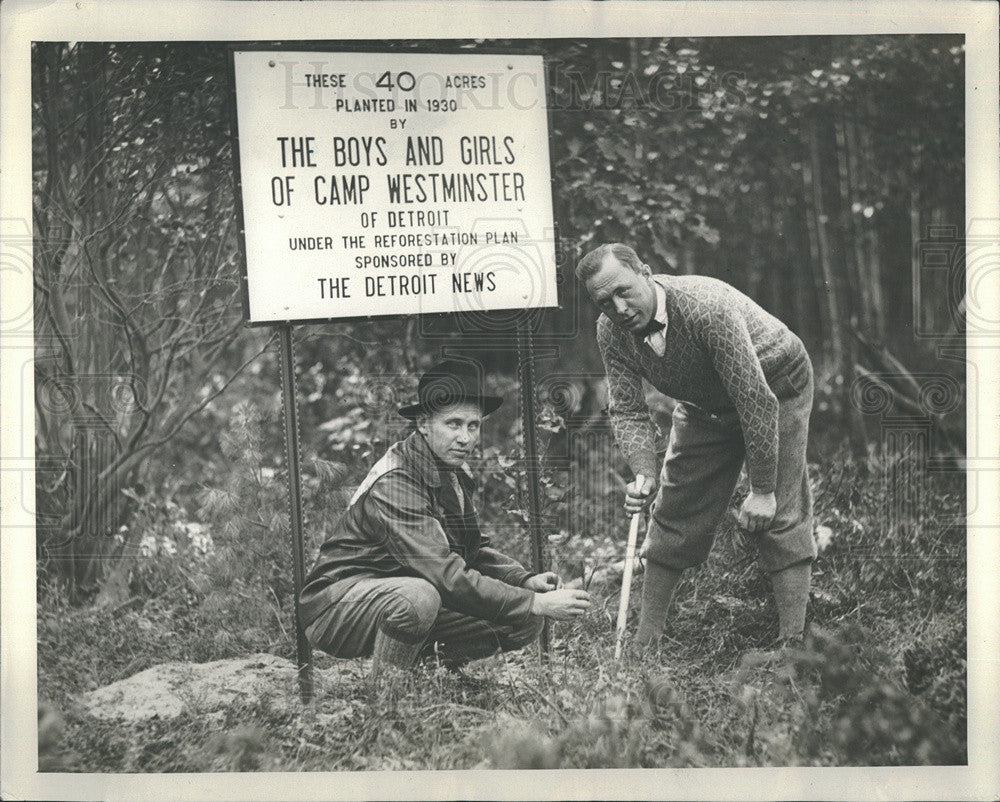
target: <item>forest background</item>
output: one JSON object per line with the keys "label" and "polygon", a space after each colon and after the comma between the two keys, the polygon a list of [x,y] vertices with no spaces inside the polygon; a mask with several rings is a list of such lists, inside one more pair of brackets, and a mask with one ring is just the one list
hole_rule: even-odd
{"label": "forest background", "polygon": [[[703,765],[962,762],[965,748],[964,351],[964,60],[962,36],[889,36],[445,42],[442,46],[540,51],[546,53],[561,307],[535,316],[547,550],[554,568],[591,586],[623,552],[622,488],[629,477],[607,429],[604,375],[593,337],[595,312],[571,274],[577,257],[600,242],[627,241],[659,272],[715,275],[747,293],[799,334],[813,358],[818,379],[810,451],[822,548],[811,610],[817,634],[795,665],[819,671],[815,698],[794,695],[782,678],[733,683],[729,674],[744,653],[773,637],[766,586],[751,563],[752,546],[727,530],[712,562],[684,584],[673,632],[690,673],[687,690],[649,707],[649,662],[608,686],[596,682],[611,626],[606,615],[554,632],[557,655],[593,646],[594,656],[561,680],[566,696],[552,696],[551,676],[529,662],[520,666],[526,687],[505,698],[474,696],[484,720],[557,706],[561,718],[529,736],[524,759],[563,765]],[[211,660],[261,652],[294,655],[291,569],[277,344],[273,331],[243,326],[228,106],[231,91],[224,43],[36,43],[33,48],[33,129],[39,689],[65,717],[54,764],[129,771],[198,768],[208,734],[192,716],[154,753],[127,747],[137,734],[104,730],[73,707],[81,693],[169,660]],[[373,461],[405,430],[393,410],[412,396],[417,375],[445,349],[480,360],[492,389],[510,399],[488,424],[477,468],[483,478],[480,508],[486,530],[504,549],[528,561],[514,347],[469,348],[468,322],[449,317],[333,323],[296,329],[308,559]],[[418,709],[364,707],[366,742],[337,742],[259,708],[232,713],[254,736],[236,750],[251,768],[498,766],[518,751],[460,738],[461,748],[434,750],[441,733],[381,731],[371,721],[421,720]],[[613,701],[625,711],[595,737],[578,728]],[[669,428],[669,402],[653,394],[650,403],[664,432]],[[610,582],[601,609],[613,612],[617,591]],[[354,691],[339,689],[326,701],[343,706]],[[762,710],[747,687],[773,701]],[[848,677],[845,662],[871,670]]]}

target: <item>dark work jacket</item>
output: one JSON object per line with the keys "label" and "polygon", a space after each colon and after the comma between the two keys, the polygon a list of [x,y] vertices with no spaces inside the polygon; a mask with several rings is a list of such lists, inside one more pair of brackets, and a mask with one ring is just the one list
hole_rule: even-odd
{"label": "dark work jacket", "polygon": [[534,593],[521,586],[530,575],[519,562],[490,547],[489,540],[481,535],[471,496],[476,484],[467,466],[456,472],[465,498],[465,516],[459,512],[444,465],[436,459],[422,434],[416,432],[391,446],[360,485],[329,538],[321,546],[316,563],[306,579],[299,601],[306,626],[360,578],[410,576],[425,578],[440,593],[444,607],[472,616],[500,623],[512,623],[529,613]]}

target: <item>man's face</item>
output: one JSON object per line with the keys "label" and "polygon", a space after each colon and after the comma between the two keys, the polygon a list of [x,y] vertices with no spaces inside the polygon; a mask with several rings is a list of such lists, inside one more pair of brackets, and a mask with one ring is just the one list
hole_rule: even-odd
{"label": "man's face", "polygon": [[614,255],[609,253],[605,258],[598,272],[584,283],[591,297],[604,314],[616,325],[634,332],[642,330],[652,319],[656,309],[656,297],[649,267],[644,265],[641,273],[637,273],[627,266],[620,263]]}
{"label": "man's face", "polygon": [[479,439],[482,419],[482,412],[478,405],[469,403],[460,403],[448,407],[421,418],[418,423],[418,430],[422,433],[434,454],[449,467],[458,467],[468,458]]}

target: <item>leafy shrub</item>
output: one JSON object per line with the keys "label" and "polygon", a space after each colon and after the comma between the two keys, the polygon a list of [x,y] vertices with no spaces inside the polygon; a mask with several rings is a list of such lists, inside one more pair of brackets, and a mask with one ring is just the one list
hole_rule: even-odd
{"label": "leafy shrub", "polygon": [[[893,668],[893,660],[871,631],[854,624],[834,633],[816,627],[801,648],[779,653],[756,653],[743,658],[739,675],[745,706],[753,702],[753,721],[747,743],[753,743],[761,711],[757,700],[765,699],[775,708],[785,708],[797,723],[790,734],[792,741],[783,747],[791,762],[824,763],[833,755],[840,765],[925,765],[962,763],[965,759],[964,733],[934,711],[925,700],[909,692]],[[757,732],[755,751],[774,754],[774,727],[767,736]],[[763,668],[775,672],[770,682],[756,683],[749,677]]]}
{"label": "leafy shrub", "polygon": [[278,470],[266,457],[264,441],[268,421],[260,409],[249,402],[243,402],[236,407],[229,430],[220,435],[220,447],[231,469],[216,487],[206,488],[202,494],[200,514],[212,523],[217,547],[212,559],[206,566],[208,587],[199,609],[199,618],[214,625],[204,633],[213,639],[219,653],[226,656],[269,648],[279,640],[291,640],[294,626],[291,616],[292,575],[287,490],[278,479]]}
{"label": "leafy shrub", "polygon": [[190,598],[203,589],[204,581],[202,574],[204,564],[215,548],[210,528],[199,522],[191,521],[185,510],[171,498],[160,500],[152,491],[141,496],[133,489],[124,491],[136,504],[136,511],[128,527],[142,533],[134,566],[129,577],[129,591],[134,597],[153,598],[167,594],[186,593]]}

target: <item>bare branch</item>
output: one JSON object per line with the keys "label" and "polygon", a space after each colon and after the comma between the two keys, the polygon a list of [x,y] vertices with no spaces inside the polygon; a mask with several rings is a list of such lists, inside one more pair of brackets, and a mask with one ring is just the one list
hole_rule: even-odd
{"label": "bare branch", "polygon": [[181,418],[170,430],[167,434],[156,440],[150,441],[140,446],[136,453],[144,452],[162,445],[172,439],[189,420],[204,409],[224,392],[235,379],[239,377],[248,366],[269,350],[276,339],[276,333],[271,336],[266,344],[255,354],[240,365],[224,382],[215,392],[210,394],[200,403]]}

